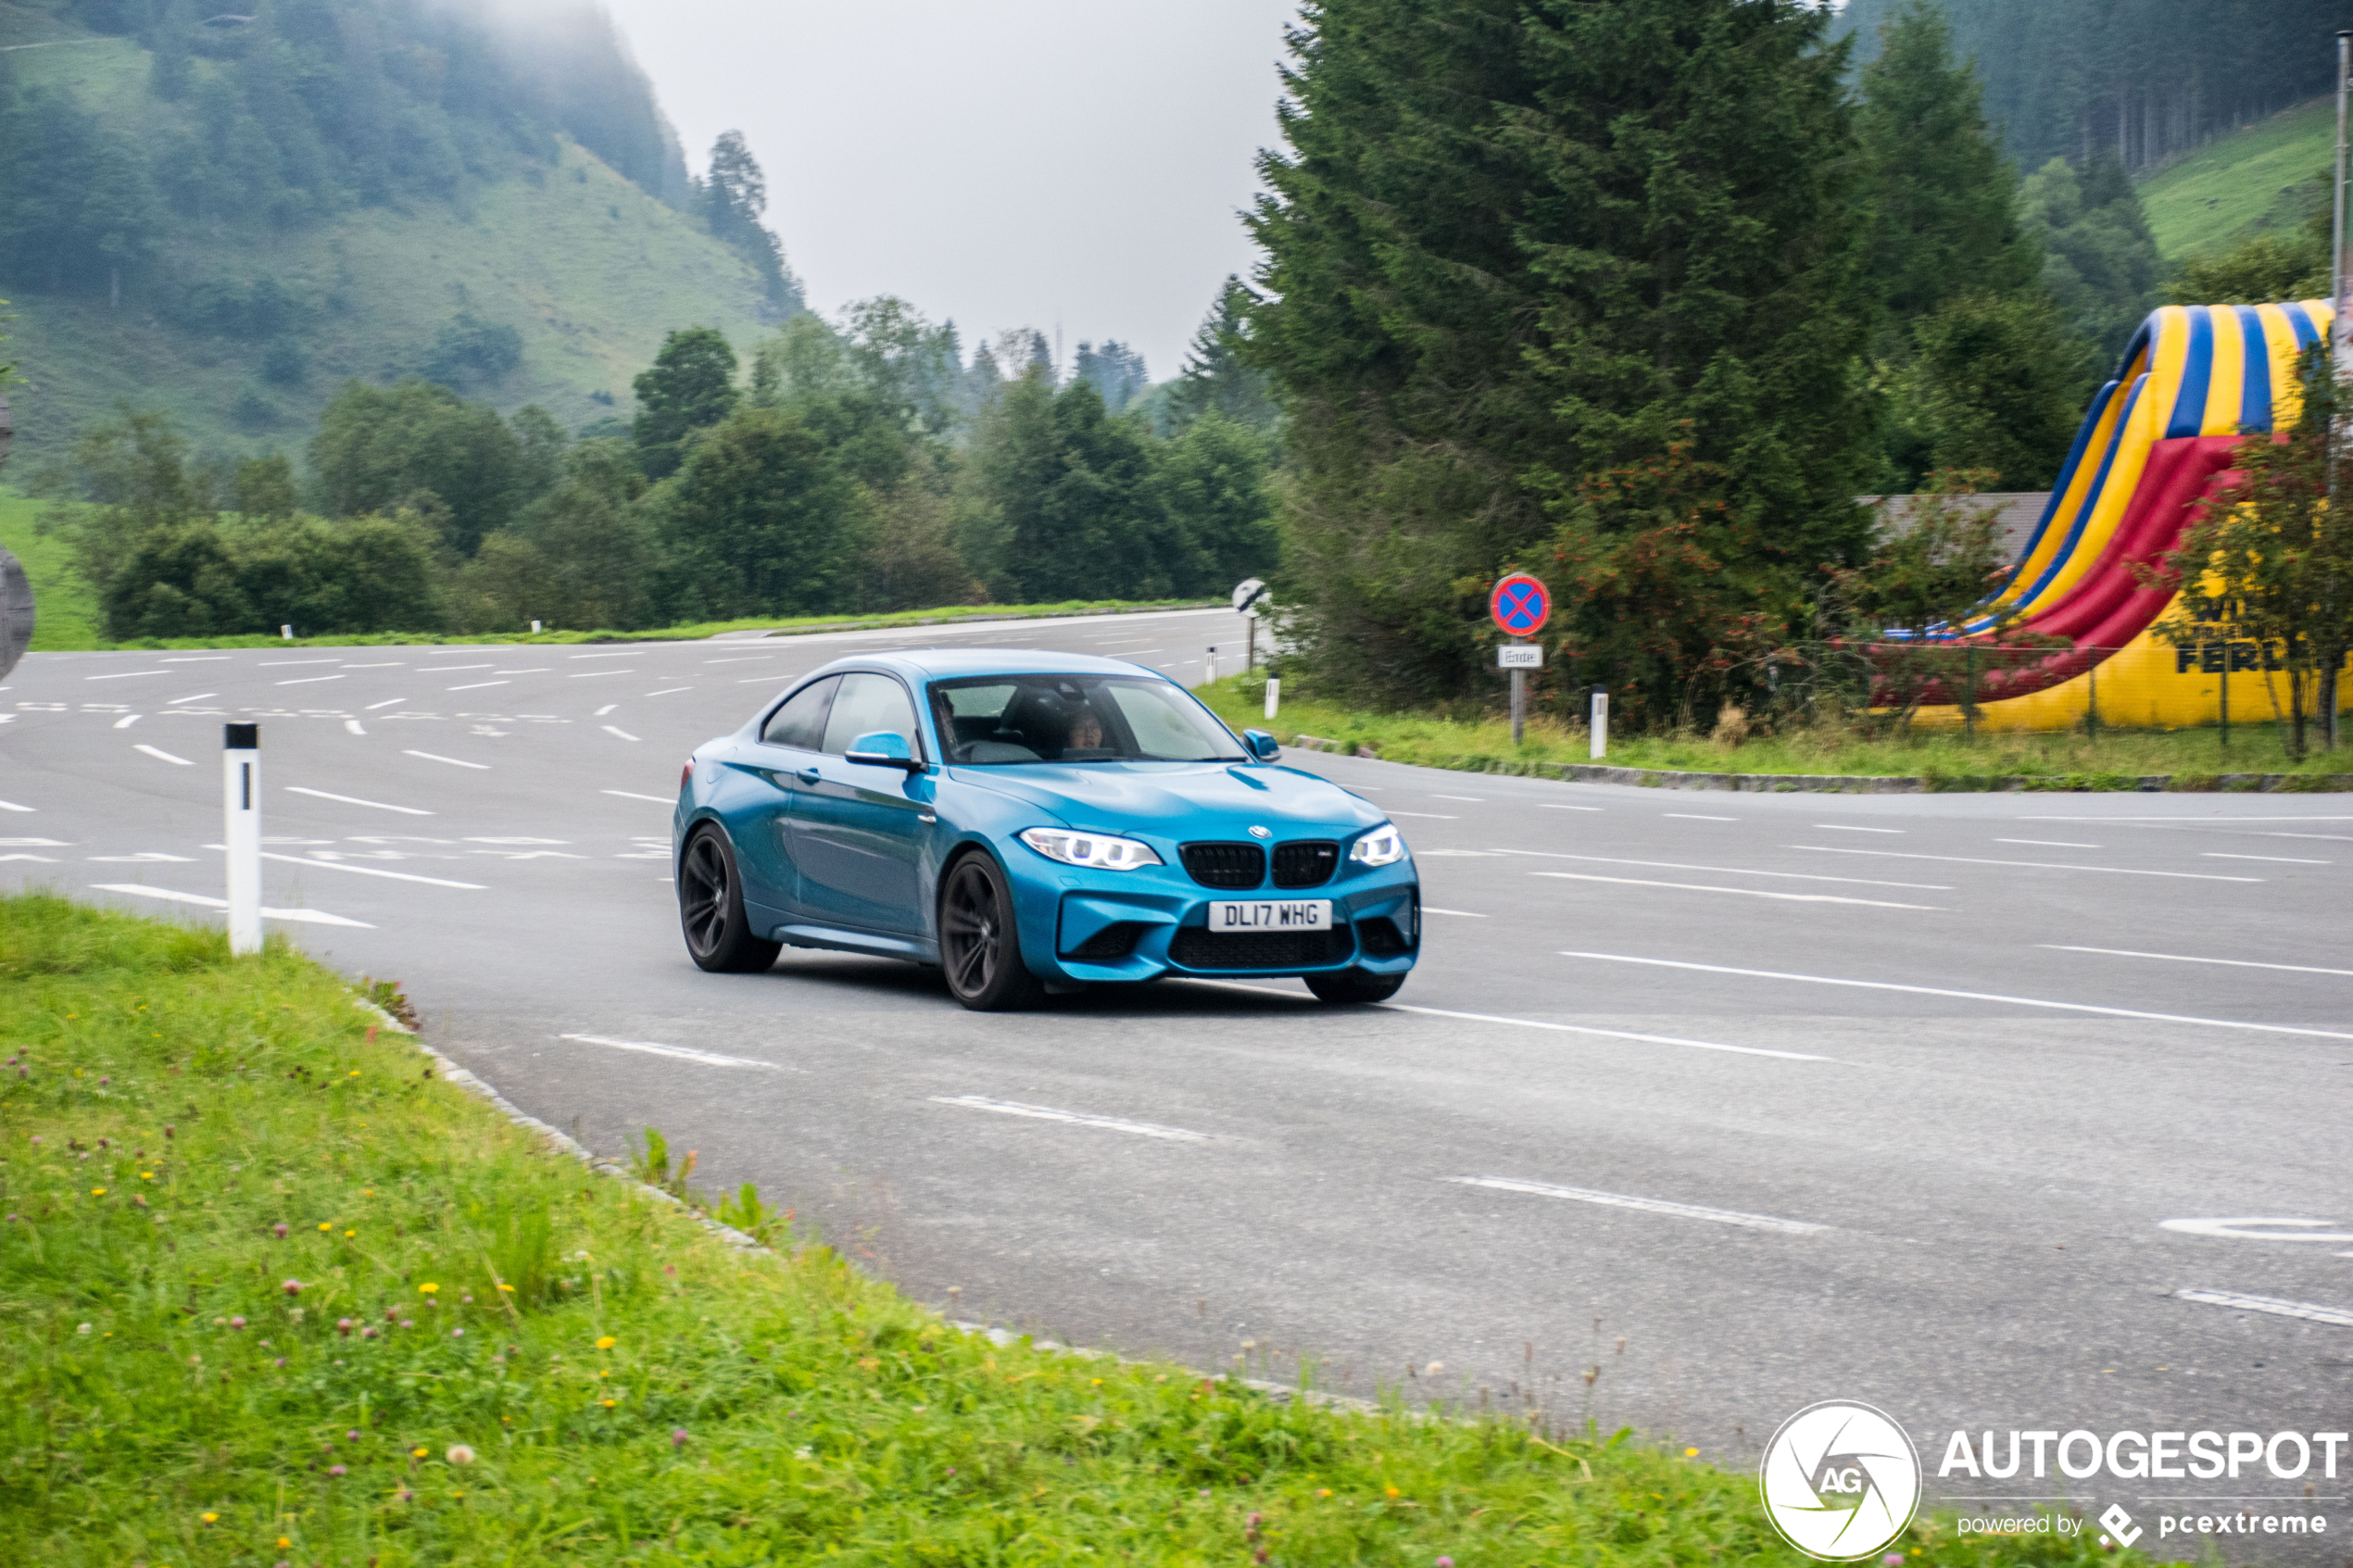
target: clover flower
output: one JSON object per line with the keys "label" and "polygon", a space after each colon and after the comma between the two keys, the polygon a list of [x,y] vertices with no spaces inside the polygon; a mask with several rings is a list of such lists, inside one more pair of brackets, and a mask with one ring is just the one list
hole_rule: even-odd
{"label": "clover flower", "polygon": [[232,1329],[240,1331],[246,1327],[246,1320],[242,1316],[233,1316],[229,1322],[229,1325]]}
{"label": "clover flower", "polygon": [[288,1297],[298,1297],[303,1287],[299,1281],[291,1278],[283,1282],[282,1288]]}
{"label": "clover flower", "polygon": [[272,1225],[272,1232],[275,1237],[281,1239],[286,1238],[290,1233],[288,1225],[282,1222]]}
{"label": "clover flower", "polygon": [[670,1436],[674,1449],[683,1449],[688,1441],[690,1436],[685,1428],[675,1428]]}
{"label": "clover flower", "polygon": [[338,1463],[329,1467],[327,1474],[332,1477],[342,1477],[347,1474],[347,1466]]}

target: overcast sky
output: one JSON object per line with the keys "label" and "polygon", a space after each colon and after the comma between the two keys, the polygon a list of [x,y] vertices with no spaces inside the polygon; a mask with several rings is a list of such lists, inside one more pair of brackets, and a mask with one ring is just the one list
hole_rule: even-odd
{"label": "overcast sky", "polygon": [[894,4],[761,0],[606,0],[699,172],[719,132],[741,129],[770,181],[769,215],[813,307],[831,315],[854,299],[892,293],[960,327],[967,350],[1005,328],[1062,329],[1065,366],[1078,340],[1119,339],[1144,352],[1155,381],[1172,376],[1224,276],[1250,270],[1254,252],[1236,216],[1258,189],[1252,155],[1272,143],[1283,31],[1297,0],[906,0]]}

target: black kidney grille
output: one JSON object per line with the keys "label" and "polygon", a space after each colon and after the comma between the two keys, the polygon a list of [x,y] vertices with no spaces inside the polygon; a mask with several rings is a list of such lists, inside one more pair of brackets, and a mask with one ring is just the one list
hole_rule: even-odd
{"label": "black kidney grille", "polygon": [[1279,888],[1304,888],[1321,885],[1332,876],[1339,862],[1339,845],[1327,841],[1289,842],[1277,847],[1272,857],[1274,885]]}
{"label": "black kidney grille", "polygon": [[1264,883],[1265,872],[1265,853],[1260,846],[1250,843],[1201,843],[1181,846],[1180,856],[1188,872],[1196,882],[1209,887],[1234,890],[1256,889]]}
{"label": "black kidney grille", "polygon": [[1177,930],[1168,950],[1173,963],[1196,970],[1294,970],[1316,968],[1345,961],[1353,952],[1353,942],[1345,928],[1324,932],[1290,932],[1214,933],[1203,927],[1188,926]]}

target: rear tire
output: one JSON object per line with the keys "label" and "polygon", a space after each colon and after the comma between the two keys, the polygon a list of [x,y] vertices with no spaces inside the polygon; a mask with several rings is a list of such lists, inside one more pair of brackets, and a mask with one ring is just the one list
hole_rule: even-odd
{"label": "rear tire", "polygon": [[689,839],[681,861],[677,884],[683,934],[691,958],[703,971],[714,972],[762,973],[773,966],[783,946],[754,935],[744,907],[737,862],[725,834],[713,826],[698,828]]}
{"label": "rear tire", "polygon": [[942,884],[938,908],[938,933],[943,972],[952,995],[963,1007],[975,1010],[1021,1010],[1036,1007],[1045,996],[1045,986],[1022,961],[1010,891],[1000,870],[985,853],[972,853],[955,863]]}
{"label": "rear tire", "polygon": [[1302,977],[1313,994],[1324,1003],[1339,1005],[1359,1005],[1381,1002],[1393,996],[1402,986],[1405,978],[1403,973],[1383,974],[1353,968],[1343,971],[1313,973]]}

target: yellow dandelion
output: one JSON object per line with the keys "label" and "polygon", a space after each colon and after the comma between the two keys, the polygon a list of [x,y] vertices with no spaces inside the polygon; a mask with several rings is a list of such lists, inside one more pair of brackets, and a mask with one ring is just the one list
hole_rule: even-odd
{"label": "yellow dandelion", "polygon": [[208,1525],[217,1523],[219,1517],[218,1513],[207,1512],[200,1515],[201,1522]]}
{"label": "yellow dandelion", "polygon": [[436,1294],[440,1288],[436,1283],[425,1283],[419,1286],[420,1292],[428,1295]]}
{"label": "yellow dandelion", "polygon": [[1700,1450],[1694,1447],[1687,1447],[1684,1451],[1684,1458],[1697,1458]]}
{"label": "yellow dandelion", "polygon": [[497,1284],[497,1288],[502,1291],[512,1292],[516,1289],[513,1286],[502,1282]]}
{"label": "yellow dandelion", "polygon": [[331,1231],[333,1227],[332,1223],[321,1223],[317,1227],[319,1231],[323,1233]]}
{"label": "yellow dandelion", "polygon": [[151,1180],[155,1179],[153,1173],[144,1172],[139,1173],[139,1179],[147,1180]]}
{"label": "yellow dandelion", "polygon": [[278,1538],[278,1549],[281,1552],[295,1544],[292,1537],[281,1536]]}
{"label": "yellow dandelion", "polygon": [[346,1238],[356,1237],[356,1230],[346,1230],[344,1234]]}
{"label": "yellow dandelion", "polygon": [[617,1341],[614,1336],[605,1336],[598,1338],[596,1342],[596,1348],[601,1349],[610,1349],[616,1345]]}
{"label": "yellow dandelion", "polygon": [[1323,1499],[1328,1499],[1332,1494],[1331,1489],[1327,1488],[1320,1488],[1317,1493],[1318,1498]]}
{"label": "yellow dandelion", "polygon": [[412,1449],[412,1457],[421,1459],[428,1456],[429,1450],[424,1447],[421,1446]]}
{"label": "yellow dandelion", "polygon": [[604,1408],[610,1409],[616,1407],[617,1401],[611,1399],[607,1399],[601,1401]]}
{"label": "yellow dandelion", "polygon": [[92,1196],[104,1196],[107,1189],[104,1187],[94,1187],[92,1190]]}
{"label": "yellow dandelion", "polygon": [[1392,1486],[1386,1488],[1386,1496],[1391,1499],[1397,1499],[1401,1495],[1400,1489]]}

